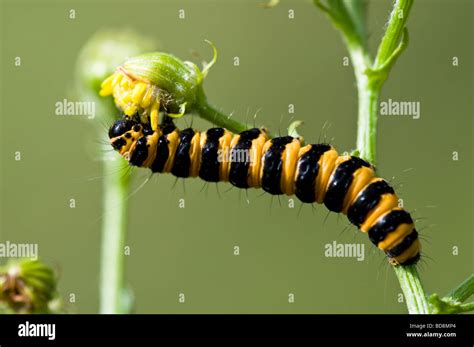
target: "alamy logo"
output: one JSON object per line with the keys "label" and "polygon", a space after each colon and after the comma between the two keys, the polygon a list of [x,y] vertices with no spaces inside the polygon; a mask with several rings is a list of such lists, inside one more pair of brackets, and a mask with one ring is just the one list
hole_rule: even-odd
{"label": "alamy logo", "polygon": [[328,257],[355,258],[359,261],[364,261],[365,257],[365,244],[354,244],[356,243],[346,244],[338,243],[334,241],[325,245],[325,256]]}
{"label": "alamy logo", "polygon": [[419,119],[421,115],[420,106],[420,102],[410,101],[393,101],[392,99],[388,99],[388,101],[384,101],[380,103],[380,115],[407,116],[412,116],[413,119]]}
{"label": "alamy logo", "polygon": [[96,110],[95,103],[90,101],[70,101],[64,98],[63,101],[59,101],[55,103],[55,111],[56,115],[65,116],[87,116],[88,119],[92,119],[95,118]]}
{"label": "alamy logo", "polygon": [[18,329],[18,337],[46,337],[50,340],[55,340],[55,323],[46,323],[42,324],[34,323],[30,323],[27,321],[23,324],[19,324]]}
{"label": "alamy logo", "polygon": [[235,149],[231,150],[227,149],[219,149],[217,155],[218,153],[218,158],[217,158],[219,163],[249,163],[252,167],[254,164],[253,156],[251,151],[246,149]]}
{"label": "alamy logo", "polygon": [[0,243],[0,257],[11,258],[28,258],[32,260],[38,260],[38,244],[20,243],[13,243],[9,241],[3,242],[5,243]]}

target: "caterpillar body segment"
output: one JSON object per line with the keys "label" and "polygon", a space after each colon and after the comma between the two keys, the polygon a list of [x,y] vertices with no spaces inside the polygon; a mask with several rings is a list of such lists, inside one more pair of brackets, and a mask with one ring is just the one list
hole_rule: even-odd
{"label": "caterpillar body segment", "polygon": [[384,180],[375,176],[374,168],[367,162],[357,157],[346,155],[340,156],[334,148],[327,144],[312,144],[304,145],[296,138],[289,136],[279,137],[270,139],[264,129],[250,129],[236,135],[223,128],[211,128],[204,132],[199,132],[191,128],[180,131],[171,123],[159,125],[154,130],[149,124],[126,117],[115,122],[110,129],[109,134],[111,144],[131,165],[149,168],[154,172],[171,173],[177,177],[198,177],[209,182],[227,181],[239,188],[260,188],[273,195],[294,195],[304,203],[322,203],[331,211],[345,214],[351,223],[367,234],[372,243],[385,252],[392,265],[407,265],[415,263],[419,260],[421,247],[413,220],[408,212],[398,207],[398,199],[392,187]]}

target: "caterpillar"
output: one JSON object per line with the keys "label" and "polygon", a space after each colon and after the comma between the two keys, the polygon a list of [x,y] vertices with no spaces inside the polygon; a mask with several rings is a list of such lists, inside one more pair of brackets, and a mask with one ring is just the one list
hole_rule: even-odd
{"label": "caterpillar", "polygon": [[347,155],[341,155],[329,144],[311,144],[303,145],[300,139],[289,136],[270,138],[264,128],[254,128],[235,134],[224,128],[212,128],[200,133],[191,127],[181,131],[171,122],[164,122],[153,129],[150,123],[142,123],[138,116],[132,117],[125,116],[113,123],[108,133],[112,147],[117,151],[133,166],[148,168],[155,173],[170,173],[180,178],[198,177],[208,182],[226,181],[239,188],[260,188],[273,195],[294,195],[304,203],[323,203],[330,211],[347,215],[349,221],[363,232],[368,234],[370,241],[385,253],[392,265],[408,265],[417,263],[420,258],[421,245],[412,219],[409,213],[398,206],[398,198],[393,189],[386,180],[376,177],[374,167],[359,157]]}

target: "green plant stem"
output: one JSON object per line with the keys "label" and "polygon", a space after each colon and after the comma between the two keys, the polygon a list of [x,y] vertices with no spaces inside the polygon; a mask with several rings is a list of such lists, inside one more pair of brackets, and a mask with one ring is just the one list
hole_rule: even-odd
{"label": "green plant stem", "polygon": [[358,116],[357,147],[361,157],[374,164],[376,159],[376,139],[377,119],[378,101],[381,87],[373,84],[366,72],[370,64],[370,56],[363,46],[358,42],[353,42],[347,41],[349,53],[353,64],[357,87],[358,97]]}
{"label": "green plant stem", "polygon": [[[474,294],[474,275],[472,275],[469,277],[457,287],[450,292],[444,299],[453,302],[458,303],[462,303],[467,300],[470,296]],[[471,303],[467,305],[474,305],[474,303]]]}
{"label": "green plant stem", "polygon": [[102,229],[101,256],[100,301],[100,313],[127,313],[122,304],[124,292],[124,251],[127,226],[128,201],[127,196],[129,188],[130,175],[124,173],[124,163],[120,160],[111,161],[111,160],[104,161],[104,177],[108,177],[103,182],[103,207],[104,215]]}
{"label": "green plant stem", "polygon": [[367,89],[363,91],[361,90],[358,95],[358,114],[357,147],[361,157],[367,160],[375,165],[376,157],[376,135],[378,102],[380,91],[378,90],[373,90]]}
{"label": "green plant stem", "polygon": [[203,90],[201,86],[197,94],[197,99],[195,108],[197,112],[200,117],[219,127],[223,127],[235,133],[239,133],[248,129],[248,126],[234,119],[218,110],[208,103],[207,99]]}
{"label": "green plant stem", "polygon": [[410,265],[408,266],[394,266],[394,270],[399,280],[402,291],[403,291],[409,314],[426,314],[430,313],[429,305],[418,273],[415,265]]}
{"label": "green plant stem", "polygon": [[465,304],[459,306],[458,313],[463,313],[467,312],[474,311],[474,302],[469,303]]}
{"label": "green plant stem", "polygon": [[453,314],[466,312],[474,310],[474,302],[463,304],[468,298],[474,294],[474,275],[470,275],[467,279],[454,289],[446,296],[441,299],[437,293],[432,294],[429,298],[430,305],[432,312],[436,313],[445,314]]}
{"label": "green plant stem", "polygon": [[385,33],[378,48],[377,55],[374,64],[374,68],[378,68],[388,61],[393,53],[396,49],[402,37],[407,19],[414,1],[415,0],[397,0],[393,7]]}
{"label": "green plant stem", "polygon": [[[357,43],[356,50],[349,48],[354,66],[357,83],[359,104],[358,117],[357,147],[362,157],[373,163],[376,163],[376,141],[378,106],[379,97],[383,83],[387,77],[392,64],[401,52],[400,43],[413,1],[409,0],[397,0],[392,11],[387,28],[380,45],[373,66],[366,65],[369,53],[358,53],[363,48]],[[430,307],[415,265],[408,266],[394,266],[394,270],[404,294],[409,314],[430,314]],[[381,76],[374,76],[366,72],[373,70],[383,69]],[[354,56],[362,55],[365,59],[354,60]],[[399,16],[400,12],[404,15]]]}
{"label": "green plant stem", "polygon": [[[358,119],[357,148],[360,152],[360,156],[374,164],[376,163],[376,142],[378,107],[379,97],[383,83],[387,77],[391,66],[401,50],[397,51],[403,32],[406,20],[412,5],[413,1],[409,0],[399,0],[394,5],[386,32],[380,44],[373,66],[367,64],[370,59],[368,54],[358,41],[348,46],[354,68],[358,91]],[[430,307],[415,265],[410,266],[395,266],[394,270],[404,294],[409,314],[430,314]],[[380,75],[376,76],[366,73],[370,70],[376,70],[386,68]],[[401,10],[404,14],[401,19],[398,15]]]}
{"label": "green plant stem", "polygon": [[[246,130],[250,128],[248,125],[236,120],[218,110],[209,103],[201,86],[197,94],[197,99],[196,103],[194,107],[199,117],[208,121],[216,126],[225,128],[235,133],[239,133]],[[267,134],[269,138],[273,138],[274,134],[267,130]]]}
{"label": "green plant stem", "polygon": [[[341,32],[349,52],[354,69],[358,94],[358,117],[357,148],[361,157],[375,164],[376,160],[376,136],[379,95],[384,82],[387,78],[393,64],[406,46],[408,38],[405,26],[414,0],[397,0],[393,7],[387,27],[378,49],[376,57],[373,64],[367,48],[366,41],[364,11],[365,5],[360,2],[344,0],[328,0],[327,5],[322,4],[321,0],[314,0],[315,5],[325,12],[331,19],[333,23]],[[394,269],[405,297],[409,313],[430,313],[430,308],[415,266],[395,266]]]}

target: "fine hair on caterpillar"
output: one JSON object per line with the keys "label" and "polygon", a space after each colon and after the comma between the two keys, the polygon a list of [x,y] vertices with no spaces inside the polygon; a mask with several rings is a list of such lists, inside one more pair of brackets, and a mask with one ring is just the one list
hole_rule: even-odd
{"label": "fine hair on caterpillar", "polygon": [[330,211],[346,215],[351,223],[368,235],[371,242],[385,253],[393,265],[407,265],[419,262],[421,247],[411,215],[398,205],[398,198],[393,189],[386,180],[376,177],[374,168],[367,162],[357,157],[349,155],[339,155],[333,147],[324,143],[303,145],[299,139],[289,136],[275,137],[270,139],[265,129],[254,128],[235,134],[224,128],[215,127],[203,132],[199,132],[192,128],[180,130],[165,116],[161,125],[152,127],[149,122],[145,123],[137,116],[129,117],[125,116],[113,123],[109,130],[110,144],[133,166],[148,168],[155,173],[170,173],[180,178],[198,177],[208,182],[229,182],[237,188],[260,188],[273,195],[294,195],[304,203],[315,203],[324,204]]}

